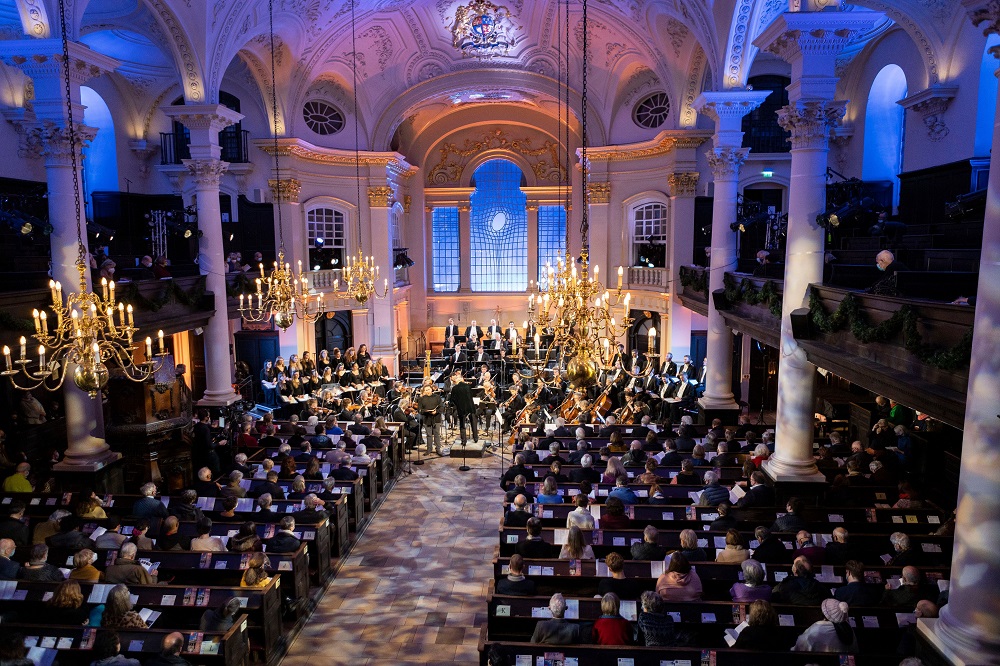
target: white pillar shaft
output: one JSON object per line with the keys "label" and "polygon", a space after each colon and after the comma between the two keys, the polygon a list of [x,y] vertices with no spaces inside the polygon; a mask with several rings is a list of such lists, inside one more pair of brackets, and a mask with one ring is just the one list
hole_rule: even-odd
{"label": "white pillar shaft", "polygon": [[816,370],[794,338],[790,316],[791,311],[808,305],[808,284],[823,282],[824,231],[815,221],[817,215],[824,211],[828,146],[825,136],[826,124],[819,129],[805,130],[805,134],[814,131],[822,135],[822,139],[802,140],[797,147],[794,134],[791,155],[788,221],[780,343],[777,416],[775,433],[776,451],[766,467],[767,472],[778,480],[818,475],[813,456],[815,385]]}
{"label": "white pillar shaft", "polygon": [[715,175],[709,285],[708,313],[706,390],[701,405],[707,408],[718,409],[736,409],[732,388],[733,336],[721,313],[716,308],[712,294],[717,290],[723,289],[725,272],[736,270],[737,237],[730,225],[735,221],[738,183],[738,171],[731,175]]}
{"label": "white pillar shaft", "polygon": [[[53,279],[62,283],[65,294],[79,291],[79,273],[77,269],[78,250],[75,205],[71,165],[69,161],[56,158],[46,158],[46,169],[49,215],[53,228],[50,238]],[[75,466],[92,464],[107,459],[110,449],[104,440],[103,427],[103,404],[100,398],[90,398],[88,394],[77,387],[73,381],[73,367],[69,367],[63,390],[65,408],[68,446],[65,456],[66,463]],[[85,252],[87,251],[86,222],[81,220],[83,227],[82,238]],[[85,275],[89,289],[90,269],[88,265]]]}
{"label": "white pillar shaft", "polygon": [[376,286],[379,291],[383,289],[384,279],[388,279],[388,292],[385,298],[369,300],[368,306],[372,312],[372,324],[369,331],[368,342],[373,360],[380,357],[392,376],[396,374],[396,359],[398,348],[396,342],[396,327],[393,292],[394,282],[393,259],[389,217],[392,209],[387,206],[370,206],[370,217],[371,254],[374,258],[375,263],[380,269],[380,279]]}
{"label": "white pillar shaft", "polygon": [[471,206],[468,204],[460,204],[459,211],[460,279],[460,284],[459,291],[466,292],[471,291]]}
{"label": "white pillar shaft", "polygon": [[[228,321],[228,309],[225,278],[227,267],[222,235],[218,178],[202,178],[195,174],[198,223],[202,235],[199,241],[199,267],[202,275],[206,276],[206,289],[213,293],[215,314],[210,318],[203,335],[205,348],[206,390],[201,404],[229,404],[237,398],[232,387],[233,374]],[[219,176],[228,165],[222,161],[198,160],[208,169],[217,170]]]}
{"label": "white pillar shaft", "polygon": [[[962,451],[954,550],[951,565],[951,580],[948,603],[942,610],[936,630],[939,637],[969,663],[1000,663],[1000,598],[997,594],[997,582],[1000,577],[1000,480],[996,473],[1000,460],[1000,451],[995,444],[1000,438],[1000,420],[997,416],[997,397],[1000,393],[1000,277],[1000,164],[991,163],[988,185],[978,289]],[[992,151],[993,156],[1000,156],[1000,111],[995,115]]]}
{"label": "white pillar shaft", "polygon": [[527,209],[528,249],[528,259],[527,272],[529,280],[537,283],[538,279],[538,254],[539,250],[538,241],[539,237],[538,228],[538,219],[539,213],[537,204],[530,204]]}

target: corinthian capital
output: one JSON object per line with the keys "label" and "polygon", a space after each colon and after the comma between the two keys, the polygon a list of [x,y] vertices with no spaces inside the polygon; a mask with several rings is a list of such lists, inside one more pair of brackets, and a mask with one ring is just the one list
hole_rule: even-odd
{"label": "corinthian capital", "polygon": [[268,181],[272,196],[272,200],[276,202],[298,203],[301,189],[301,182],[297,179],[289,178],[279,180],[271,179]]}
{"label": "corinthian capital", "polygon": [[695,196],[699,177],[699,172],[680,172],[667,175],[667,181],[671,196]]}
{"label": "corinthian capital", "polygon": [[790,141],[793,149],[827,149],[830,131],[836,127],[845,114],[847,101],[839,100],[831,101],[801,101],[784,107],[777,111],[779,125],[791,134]]}
{"label": "corinthian capital", "polygon": [[[975,26],[983,28],[983,34],[987,36],[994,34],[1000,34],[1000,0],[963,0],[970,20]],[[993,46],[989,50],[995,57],[1000,58],[1000,46]]]}
{"label": "corinthian capital", "polygon": [[[69,164],[73,153],[71,145],[71,137],[68,129],[65,125],[46,120],[39,124],[26,128],[24,138],[26,152],[44,157],[47,164]],[[77,122],[74,129],[77,161],[81,159],[83,147],[92,141],[96,135],[97,129]]]}
{"label": "corinthian capital", "polygon": [[386,208],[391,206],[393,201],[393,191],[391,186],[374,186],[367,189],[369,202],[369,206],[373,208]]}
{"label": "corinthian capital", "polygon": [[610,201],[611,186],[610,182],[592,182],[587,184],[587,195],[589,204],[608,204]]}
{"label": "corinthian capital", "polygon": [[749,153],[749,148],[722,147],[711,150],[707,153],[707,159],[715,181],[726,180],[738,180],[741,167]]}
{"label": "corinthian capital", "polygon": [[188,170],[197,186],[219,188],[221,177],[227,170],[229,163],[221,160],[203,159],[193,160],[182,160]]}

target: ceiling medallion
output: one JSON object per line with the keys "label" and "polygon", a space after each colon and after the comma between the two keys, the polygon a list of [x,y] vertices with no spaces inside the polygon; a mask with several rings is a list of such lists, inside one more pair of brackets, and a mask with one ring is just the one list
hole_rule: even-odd
{"label": "ceiling medallion", "polygon": [[453,43],[465,56],[487,59],[499,55],[506,55],[515,42],[514,32],[520,28],[513,25],[509,9],[504,6],[498,6],[486,0],[474,0],[467,5],[458,7],[452,27]]}

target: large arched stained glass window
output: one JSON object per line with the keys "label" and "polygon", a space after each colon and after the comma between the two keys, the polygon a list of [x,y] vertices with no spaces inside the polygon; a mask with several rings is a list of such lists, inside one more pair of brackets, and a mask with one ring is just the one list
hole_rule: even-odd
{"label": "large arched stained glass window", "polygon": [[527,225],[526,196],[521,189],[524,179],[521,171],[514,163],[501,159],[494,159],[481,164],[474,173],[473,182],[475,189],[470,198],[471,266],[471,287],[473,291],[522,292],[527,289]]}

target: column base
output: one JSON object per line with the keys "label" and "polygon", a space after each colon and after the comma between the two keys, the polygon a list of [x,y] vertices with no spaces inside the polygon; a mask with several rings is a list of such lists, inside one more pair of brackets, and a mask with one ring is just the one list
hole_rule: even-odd
{"label": "column base", "polygon": [[706,425],[711,425],[712,421],[717,418],[721,420],[724,425],[735,425],[741,412],[739,405],[730,397],[729,399],[712,399],[707,396],[703,396],[698,402],[700,408],[699,421]]}
{"label": "column base", "polygon": [[242,396],[230,390],[227,392],[218,392],[206,391],[203,397],[194,404],[200,407],[227,407],[241,400]]}
{"label": "column base", "polygon": [[776,483],[826,483],[826,478],[824,474],[818,471],[813,461],[801,462],[788,462],[773,457],[762,464],[763,471]]}
{"label": "column base", "polygon": [[61,473],[84,472],[97,472],[112,463],[116,462],[122,458],[121,454],[110,449],[102,440],[103,450],[88,454],[74,456],[68,455],[61,461],[52,466],[53,471]]}
{"label": "column base", "polygon": [[[954,666],[993,665],[1000,664],[1000,653],[995,635],[993,644],[985,643],[978,637],[966,632],[954,630],[945,618],[919,618],[917,622],[918,642],[918,656],[922,657],[926,663],[946,663]],[[921,643],[925,643],[934,653],[933,657],[922,654]],[[941,609],[944,614],[946,606]]]}

